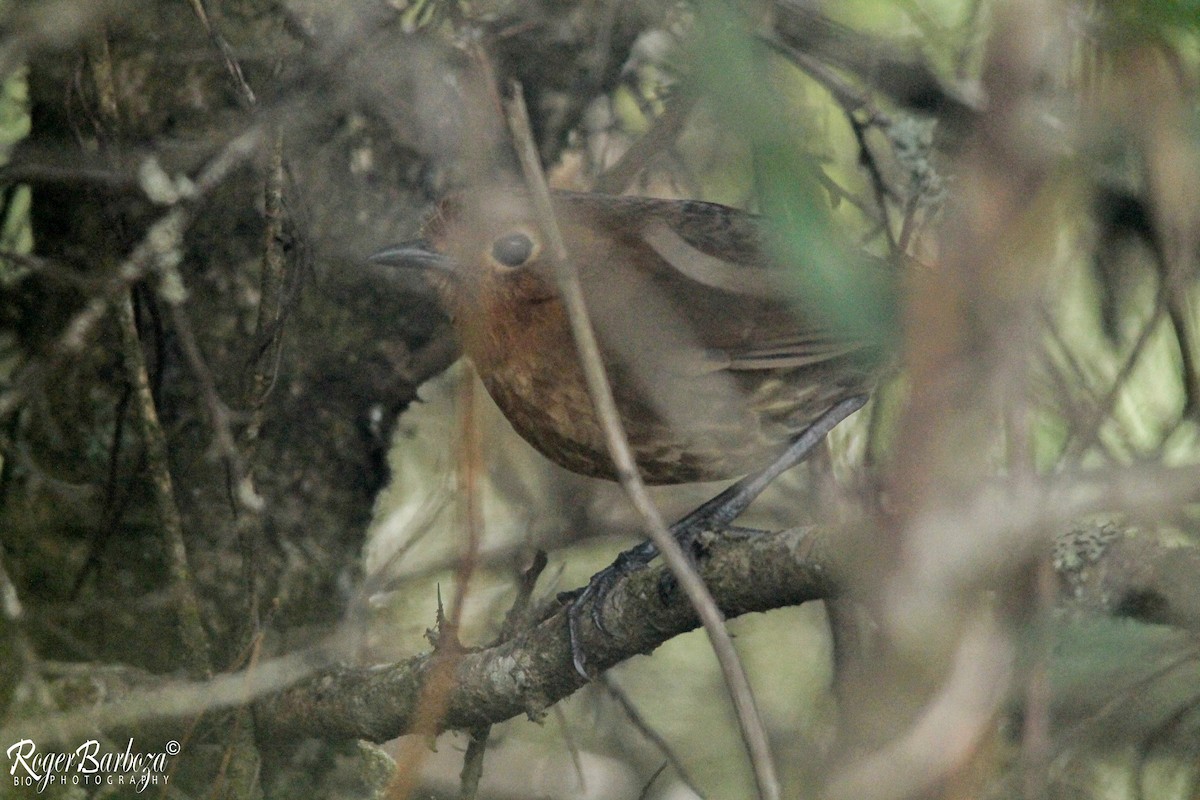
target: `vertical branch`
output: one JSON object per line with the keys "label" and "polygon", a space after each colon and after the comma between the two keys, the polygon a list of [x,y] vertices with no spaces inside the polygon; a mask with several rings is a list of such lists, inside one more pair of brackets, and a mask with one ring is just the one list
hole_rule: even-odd
{"label": "vertical branch", "polygon": [[781,793],[765,730],[744,669],[724,624],[724,618],[704,583],[669,530],[646,490],[624,431],[582,293],[580,281],[554,216],[548,190],[538,157],[520,85],[514,84],[506,112],[537,218],[548,242],[560,294],[566,307],[579,358],[598,419],[604,430],[608,448],[621,484],[641,518],[643,526],[699,616],[718,661],[737,714],[742,736],[752,763],[760,797],[764,800],[776,800]]}
{"label": "vertical branch", "polygon": [[[259,305],[252,345],[251,374],[247,383],[243,402],[249,413],[249,419],[240,437],[244,446],[245,484],[237,473],[239,469],[231,464],[230,469],[239,485],[239,494],[253,483],[255,455],[264,419],[264,406],[278,373],[283,336],[282,323],[282,296],[285,279],[286,258],[283,246],[285,218],[283,196],[284,177],[283,142],[281,130],[272,131],[268,169],[263,195],[265,225],[260,277]],[[261,626],[259,560],[263,529],[261,507],[247,503],[239,496],[242,513],[237,517],[236,532],[241,551],[242,568],[251,638],[259,635]]]}
{"label": "vertical branch", "polygon": [[264,194],[264,216],[265,220],[264,243],[260,281],[260,298],[253,344],[254,350],[252,357],[253,370],[247,390],[246,404],[250,410],[251,418],[242,437],[249,447],[253,447],[261,430],[263,419],[263,407],[277,371],[278,355],[282,347],[282,295],[286,262],[283,250],[284,220],[283,197],[284,169],[281,131],[275,130],[271,144],[269,169]]}
{"label": "vertical branch", "polygon": [[478,793],[479,784],[483,774],[484,759],[491,726],[469,732],[469,739],[460,776],[460,800],[474,800]]}
{"label": "vertical branch", "polygon": [[[511,639],[521,622],[526,612],[537,581],[548,562],[544,551],[539,550],[535,553],[532,563],[520,576],[517,586],[517,594],[501,628],[497,642],[503,642]],[[460,800],[474,800],[478,793],[479,784],[482,778],[484,760],[492,726],[486,725],[469,731],[470,740],[464,758],[463,766],[460,775]]]}
{"label": "vertical branch", "polygon": [[466,539],[456,565],[455,576],[455,590],[452,602],[450,618],[453,631],[457,631],[468,592],[468,586],[477,561],[483,530],[481,499],[480,475],[484,469],[483,464],[477,393],[475,387],[477,381],[473,368],[465,370],[459,386],[460,396],[459,442],[460,452],[458,461],[460,482],[458,495],[461,499]]}
{"label": "vertical branch", "polygon": [[123,361],[128,380],[134,389],[135,406],[145,447],[147,464],[152,480],[156,506],[165,542],[170,585],[180,620],[180,631],[189,670],[196,675],[205,675],[211,668],[209,640],[203,626],[199,603],[195,590],[184,539],[181,516],[175,500],[166,441],[156,410],[143,354],[137,332],[131,298],[128,292],[116,305],[117,321],[120,329]]}
{"label": "vertical branch", "polygon": [[[180,635],[183,643],[187,668],[195,675],[207,675],[211,670],[211,644],[204,627],[184,539],[182,518],[175,498],[166,438],[159,419],[137,328],[132,300],[133,282],[115,297],[115,312],[121,340],[121,357],[127,381],[133,392],[133,407],[139,422],[146,455],[146,463],[153,486],[154,502],[165,543],[169,581],[180,623]],[[100,116],[112,130],[97,133],[112,134],[121,122],[107,33],[102,28],[90,44],[91,74],[95,85]]]}
{"label": "vertical branch", "polygon": [[[429,750],[424,737],[435,735],[449,705],[456,681],[455,673],[464,652],[458,634],[471,577],[477,562],[483,527],[480,499],[479,476],[483,469],[474,375],[468,372],[460,383],[459,456],[459,493],[467,536],[454,573],[454,593],[448,615],[443,615],[439,599],[438,626],[434,636],[433,664],[420,691],[410,730],[417,735],[408,737],[401,742],[396,759],[397,766],[385,792],[389,800],[404,800],[412,795],[416,788],[421,767]],[[464,795],[477,782],[481,774],[484,749],[487,737],[486,728],[471,734],[480,741],[464,766],[463,787]]]}
{"label": "vertical branch", "polygon": [[[895,533],[857,579],[859,593],[871,598],[881,622],[881,655],[872,661],[854,697],[863,725],[852,738],[854,762],[836,775],[829,794],[834,798],[924,796],[957,777],[971,779],[975,760],[989,757],[987,743],[1014,671],[1013,625],[1025,623],[1034,607],[1029,595],[1033,546],[1043,540],[1032,508],[1026,522],[1012,521],[1001,546],[974,560],[985,523],[975,520],[973,530],[945,524],[963,498],[977,494],[990,472],[989,454],[998,450],[1002,416],[1027,404],[1028,374],[1038,348],[1036,316],[1056,233],[1051,177],[1055,157],[1037,105],[1055,47],[1061,10],[1050,0],[1028,0],[1006,7],[995,23],[984,64],[983,83],[988,105],[976,118],[958,161],[955,200],[946,208],[933,267],[913,271],[906,310],[904,352],[912,392],[898,423],[896,455],[889,478],[895,513],[888,521]],[[1013,465],[1017,485],[1034,480],[1027,462]],[[1012,498],[1013,511],[1042,501]],[[1000,600],[983,590],[994,587]]]}

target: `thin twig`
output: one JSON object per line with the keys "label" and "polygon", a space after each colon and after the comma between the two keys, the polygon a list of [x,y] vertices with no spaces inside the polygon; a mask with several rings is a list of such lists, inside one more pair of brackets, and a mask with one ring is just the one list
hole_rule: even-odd
{"label": "thin twig", "polygon": [[672,97],[665,111],[657,118],[649,131],[632,143],[617,161],[597,178],[594,189],[598,192],[614,194],[622,192],[637,175],[646,168],[654,155],[675,141],[690,116],[698,98],[695,92],[683,91]]}
{"label": "thin twig", "polygon": [[586,776],[583,766],[579,747],[572,734],[561,705],[557,704],[552,709],[555,720],[561,733],[576,776],[579,782],[578,794],[584,796],[588,795]]}
{"label": "thin twig", "polygon": [[[521,573],[517,588],[517,594],[501,628],[500,633],[494,646],[511,639],[518,629],[523,619],[538,578],[545,568],[548,562],[545,551],[538,549],[535,554],[532,562],[528,568]],[[479,783],[482,777],[483,764],[492,725],[484,725],[469,731],[469,740],[460,777],[460,800],[472,800],[477,796]]]}
{"label": "thin twig", "polygon": [[[1103,402],[1100,389],[1094,385],[1097,381],[1078,359],[1073,349],[1046,308],[1042,308],[1041,313],[1044,326],[1049,336],[1049,342],[1055,345],[1060,358],[1056,360],[1047,352],[1044,360],[1049,375],[1073,419],[1096,419],[1099,427],[1107,418],[1117,423],[1114,436],[1120,437],[1118,443],[1132,453],[1134,446],[1125,425],[1120,425],[1120,418],[1099,410]],[[1111,463],[1119,460],[1113,446],[1104,440],[1098,426],[1091,437],[1089,446],[1098,446]],[[1064,466],[1077,462],[1080,454],[1071,452],[1069,446],[1076,441],[1070,433],[1062,444],[1063,450],[1056,461]],[[1073,401],[1080,392],[1086,395],[1078,403]]]}
{"label": "thin twig", "polygon": [[646,800],[649,796],[650,791],[658,777],[662,774],[669,765],[669,762],[664,761],[662,765],[654,772],[644,786],[642,790],[639,794],[638,800]]}
{"label": "thin twig", "polygon": [[283,197],[284,171],[282,132],[276,128],[271,146],[270,166],[264,190],[264,246],[260,274],[260,299],[253,342],[252,370],[243,404],[249,409],[250,418],[243,434],[243,440],[247,446],[247,457],[251,458],[262,426],[264,405],[278,371],[278,356],[282,348],[282,296],[285,279],[286,258],[283,245],[285,215]]}
{"label": "thin twig", "polygon": [[[666,760],[664,767],[669,765],[675,772],[678,777],[691,791],[697,797],[703,800],[705,796],[663,736],[654,729],[642,715],[622,688],[605,674],[598,679],[606,691],[618,704],[635,729],[654,745],[663,755]],[[661,773],[661,768],[654,777]]]}
{"label": "thin twig", "polygon": [[514,82],[511,99],[505,107],[537,218],[547,239],[561,297],[566,308],[588,389],[620,482],[642,520],[644,528],[700,618],[719,663],[734,706],[754,772],[760,797],[764,800],[777,800],[781,793],[765,729],[754,700],[749,681],[724,624],[724,616],[677,541],[673,537],[645,489],[621,422],[583,296],[580,280],[558,228],[524,103],[522,87]]}
{"label": "thin twig", "polygon": [[178,259],[178,244],[200,201],[223,181],[230,171],[250,157],[257,149],[262,129],[255,126],[231,140],[220,153],[207,164],[189,188],[186,197],[151,225],[143,239],[124,261],[104,281],[102,287],[87,300],[83,307],[68,323],[44,355],[29,362],[21,369],[8,390],[0,395],[0,420],[5,420],[32,394],[54,376],[67,360],[81,353],[91,341],[100,323],[107,315],[113,303],[119,303],[128,287],[157,270],[164,270]]}
{"label": "thin twig", "polygon": [[168,297],[168,302],[172,320],[181,348],[191,370],[200,387],[218,449],[232,475],[232,481],[236,489],[234,494],[238,507],[255,514],[261,512],[264,503],[255,489],[232,430],[232,413],[219,394],[214,376],[201,350],[190,318],[180,299]]}
{"label": "thin twig", "polygon": [[[101,558],[112,536],[117,530],[122,517],[133,495],[134,484],[131,480],[119,485],[122,446],[133,389],[131,385],[126,382],[116,403],[104,495],[104,520],[99,529],[93,536],[88,555],[72,583],[70,594],[72,601],[77,600],[86,580],[94,570],[98,569]],[[144,448],[138,455],[134,474],[140,474],[146,465]]]}
{"label": "thin twig", "polygon": [[549,562],[545,550],[538,549],[535,553],[532,561],[528,567],[522,571],[517,586],[517,593],[512,605],[506,616],[497,639],[494,644],[500,644],[512,638],[525,619],[536,583]]}
{"label": "thin twig", "polygon": [[1063,460],[1075,464],[1097,441],[1103,424],[1114,412],[1117,399],[1125,388],[1135,368],[1167,311],[1165,291],[1160,291],[1157,296],[1154,311],[1142,328],[1107,392],[1097,403],[1083,426],[1074,426],[1069,430]]}
{"label": "thin twig", "polygon": [[180,633],[187,657],[188,668],[195,675],[206,675],[211,668],[210,645],[202,620],[183,535],[182,518],[175,499],[165,435],[160,424],[136,327],[131,299],[127,293],[116,308],[122,343],[122,359],[125,365],[128,379],[134,390],[134,405],[141,428],[147,463],[152,479],[156,507],[165,543],[170,582],[180,623]]}
{"label": "thin twig", "polygon": [[856,87],[819,59],[771,35],[763,35],[758,38],[781,55],[789,60],[824,87],[848,114],[863,109],[867,114],[867,122],[885,127],[891,124],[890,118],[873,101],[868,92]]}
{"label": "thin twig", "polygon": [[905,201],[900,233],[897,240],[899,253],[908,254],[910,244],[917,230],[916,216],[920,203],[921,195],[914,190]]}
{"label": "thin twig", "polygon": [[1107,720],[1111,720],[1128,705],[1136,702],[1147,694],[1156,682],[1166,677],[1176,670],[1185,667],[1194,667],[1200,656],[1200,648],[1190,644],[1149,672],[1133,681],[1128,685],[1115,690],[1111,695],[1097,710],[1073,724],[1058,737],[1058,751],[1055,755],[1055,760],[1063,757],[1070,747],[1079,741],[1089,728],[1097,728]]}
{"label": "thin twig", "polygon": [[213,26],[204,0],[189,0],[193,10],[203,25],[211,41],[221,55],[225,68],[238,92],[238,96],[244,107],[253,108],[257,105],[257,97],[246,80],[242,69],[232,47],[220,32]]}
{"label": "thin twig", "polygon": [[[890,118],[875,105],[868,92],[855,87],[818,59],[772,36],[760,36],[760,40],[791,61],[827,90],[836,103],[842,108],[858,144],[861,162],[869,175],[882,226],[891,254],[896,255],[904,250],[898,246],[892,227],[887,201],[894,193],[887,184],[875,157],[867,143],[865,134],[868,127],[877,127],[886,133],[891,124]],[[861,120],[855,115],[860,111],[864,112],[866,120]]]}
{"label": "thin twig", "polygon": [[[421,688],[415,712],[414,733],[435,736],[457,686],[456,672],[465,652],[458,638],[470,581],[477,566],[484,528],[479,481],[484,471],[475,376],[469,373],[459,385],[459,421],[458,494],[461,500],[467,538],[454,572],[454,593],[449,615],[442,616],[439,594],[439,615],[432,667]],[[388,800],[404,800],[412,796],[417,786],[421,767],[429,751],[421,736],[407,738],[401,742],[396,758],[396,767],[386,789]],[[478,757],[482,769],[482,751]]]}
{"label": "thin twig", "polygon": [[464,758],[462,770],[460,774],[460,789],[459,796],[460,800],[474,800],[478,793],[479,784],[483,773],[483,766],[487,743],[490,733],[491,726],[469,732],[469,740]]}
{"label": "thin twig", "polygon": [[847,106],[844,110],[848,122],[859,146],[860,162],[867,171],[881,217],[882,226],[889,250],[894,259],[902,253],[902,249],[898,246],[892,224],[888,206],[888,198],[894,196],[895,192],[888,186],[877,161],[866,139],[866,131],[870,124],[859,121],[852,111]]}
{"label": "thin twig", "polygon": [[877,209],[872,209],[866,202],[862,200],[831,178],[824,168],[819,167],[815,171],[816,178],[829,195],[831,204],[836,208],[838,203],[845,201],[856,208],[873,227],[863,239],[868,242],[875,235],[876,229],[884,226]]}

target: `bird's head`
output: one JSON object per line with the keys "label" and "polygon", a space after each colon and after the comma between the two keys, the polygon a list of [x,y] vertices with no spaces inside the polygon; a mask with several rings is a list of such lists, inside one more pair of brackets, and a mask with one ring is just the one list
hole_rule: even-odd
{"label": "bird's head", "polygon": [[426,274],[438,290],[448,311],[458,320],[494,311],[498,305],[531,306],[557,298],[552,265],[544,243],[544,238],[527,197],[523,192],[509,189],[483,189],[456,194],[440,201],[424,226],[420,238],[389,247],[370,256],[369,260],[378,264],[420,270]]}

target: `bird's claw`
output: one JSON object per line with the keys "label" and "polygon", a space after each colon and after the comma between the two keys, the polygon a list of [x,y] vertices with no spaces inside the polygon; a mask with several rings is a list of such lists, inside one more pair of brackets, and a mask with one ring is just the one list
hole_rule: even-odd
{"label": "bird's claw", "polygon": [[567,612],[570,646],[573,663],[577,672],[581,677],[590,680],[592,676],[588,673],[587,662],[582,643],[580,624],[584,608],[590,605],[589,616],[594,627],[606,637],[611,637],[612,633],[604,622],[604,608],[608,595],[618,579],[632,570],[615,563],[609,567],[595,574],[584,589],[576,594],[570,603]]}
{"label": "bird's claw", "polygon": [[[620,553],[611,565],[593,575],[587,586],[580,590],[559,594],[560,602],[569,603],[567,613],[569,640],[573,663],[578,674],[585,679],[591,680],[581,638],[581,625],[583,609],[590,605],[589,617],[594,627],[603,635],[611,638],[613,634],[604,622],[604,612],[608,595],[620,579],[648,565],[658,553],[657,548],[649,541]],[[703,535],[714,527],[712,517],[707,514],[693,514],[674,524],[670,531],[693,566],[701,551]],[[666,572],[659,584],[659,597],[665,605],[676,586],[673,574]],[[733,531],[742,535],[752,535],[758,531],[723,525],[721,529]]]}
{"label": "bird's claw", "polygon": [[567,609],[567,615],[569,638],[569,642],[573,665],[577,673],[586,680],[590,680],[591,676],[588,672],[586,658],[584,654],[579,632],[579,617],[584,603],[589,597],[589,587],[578,593],[571,602]]}
{"label": "bird's claw", "polygon": [[590,604],[590,619],[595,628],[606,637],[612,637],[612,633],[604,621],[605,602],[612,589],[621,578],[647,565],[658,554],[653,545],[647,542],[621,553],[611,565],[593,575],[586,587],[579,592],[560,595],[560,600],[570,598],[567,614],[570,647],[574,666],[580,676],[590,680],[591,676],[587,669],[587,660],[582,646],[580,622],[583,609]]}

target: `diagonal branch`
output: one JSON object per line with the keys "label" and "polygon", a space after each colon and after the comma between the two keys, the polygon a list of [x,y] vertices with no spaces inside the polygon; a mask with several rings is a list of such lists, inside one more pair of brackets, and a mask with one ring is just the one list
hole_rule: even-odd
{"label": "diagonal branch", "polygon": [[595,412],[603,427],[608,449],[622,487],[642,520],[643,528],[700,617],[725,681],[755,775],[759,795],[762,800],[779,800],[780,788],[764,724],[753,697],[749,681],[715,601],[671,532],[651,499],[642,480],[618,412],[583,295],[580,280],[557,225],[528,120],[521,85],[514,83],[512,100],[508,107],[509,119],[518,148],[518,154],[537,215],[550,245],[558,287],[568,318]]}
{"label": "diagonal branch", "polygon": [[[163,677],[123,668],[116,683],[71,694],[82,698],[79,707],[60,714],[22,720],[0,730],[0,742],[26,738],[67,742],[100,728],[107,730],[147,729],[156,723],[206,715],[215,723],[220,714],[253,703],[260,742],[267,744],[311,737],[329,740],[360,739],[382,742],[413,731],[425,686],[445,661],[436,651],[381,666],[330,665],[331,653],[341,652],[337,635],[317,648],[261,661],[252,669],[199,682],[176,682]],[[452,688],[443,713],[426,735],[448,730],[472,730],[523,714],[536,718],[587,683],[574,669],[565,606],[557,606],[520,627],[505,642],[456,654]],[[746,538],[714,537],[698,568],[724,613],[730,617],[821,599],[836,593],[837,577],[846,574],[854,548],[846,546],[846,531],[795,529]],[[590,664],[603,671],[636,655],[648,653],[675,636],[698,627],[697,616],[681,593],[662,589],[667,570],[661,566],[640,571],[616,582],[609,596],[610,637],[597,639],[589,650]],[[83,671],[90,682],[107,673],[90,666]]]}
{"label": "diagonal branch", "polygon": [[[363,738],[375,741],[386,741],[409,730],[423,681],[435,668],[436,656],[425,655],[383,667],[332,668],[259,703],[256,715],[262,731],[271,737]],[[456,668],[456,688],[438,727],[443,730],[475,728],[523,714],[537,719],[552,705],[586,685],[573,666],[565,607],[558,608],[548,617],[497,646],[465,654]],[[844,571],[833,559],[847,548],[825,547],[826,540],[838,538],[809,529],[796,529],[735,541],[715,536],[708,556],[698,568],[724,613],[730,617],[827,597],[835,591],[835,577]],[[611,638],[597,638],[589,651],[589,661],[597,671],[603,671],[637,654],[648,653],[671,638],[699,626],[690,602],[677,591],[664,594],[661,587],[667,569],[660,567],[639,571],[614,585],[609,599]]]}

